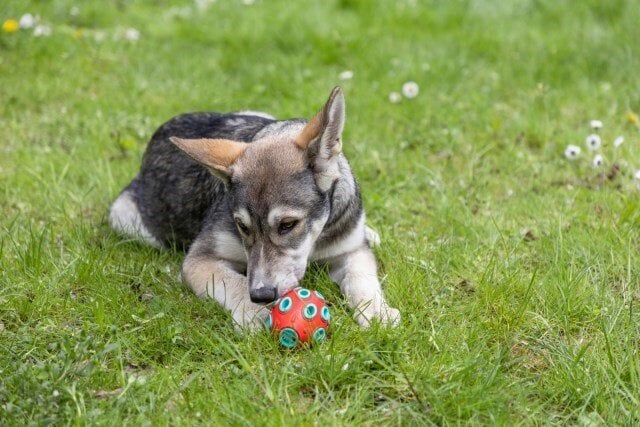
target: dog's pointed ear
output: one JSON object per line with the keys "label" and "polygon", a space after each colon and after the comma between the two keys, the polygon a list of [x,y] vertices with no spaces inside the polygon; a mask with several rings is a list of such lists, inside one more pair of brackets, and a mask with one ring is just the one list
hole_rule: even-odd
{"label": "dog's pointed ear", "polygon": [[215,175],[227,181],[231,174],[231,167],[246,150],[247,144],[230,140],[222,139],[186,139],[175,137],[169,137],[170,141],[178,148],[194,160],[199,163],[205,166]]}
{"label": "dog's pointed ear", "polygon": [[339,176],[338,163],[338,158],[342,150],[342,135],[345,119],[345,99],[341,87],[335,87],[324,106],[308,123],[294,142],[301,149],[306,151],[310,166],[316,175],[316,181],[321,190],[327,191]]}

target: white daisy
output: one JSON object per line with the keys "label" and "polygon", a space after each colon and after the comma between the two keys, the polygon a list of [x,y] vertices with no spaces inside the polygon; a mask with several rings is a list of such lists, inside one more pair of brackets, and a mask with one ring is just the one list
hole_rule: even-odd
{"label": "white daisy", "polygon": [[33,33],[35,37],[46,37],[51,35],[52,34],[52,30],[50,26],[46,25],[38,25],[34,28]]}
{"label": "white daisy", "polygon": [[597,131],[601,129],[603,125],[601,120],[591,120],[590,123],[591,128]]}
{"label": "white daisy", "polygon": [[215,3],[216,0],[195,0],[196,5],[199,10],[206,10],[211,4]]}
{"label": "white daisy", "polygon": [[342,72],[338,76],[340,80],[348,80],[352,79],[354,75],[353,71],[349,70],[346,70]]}
{"label": "white daisy", "polygon": [[640,180],[640,170],[636,170],[634,173],[634,179],[639,180]]}
{"label": "white daisy", "polygon": [[137,30],[133,28],[127,28],[125,32],[125,38],[130,41],[138,41],[140,38],[140,32]]}
{"label": "white daisy", "polygon": [[28,13],[23,15],[22,16],[19,21],[19,27],[22,29],[29,29],[33,27],[35,25],[36,21],[35,17],[32,14]]}
{"label": "white daisy", "polygon": [[581,152],[581,148],[575,145],[568,145],[565,150],[564,153],[565,157],[569,160],[573,160],[579,157]]}
{"label": "white daisy", "polygon": [[596,154],[598,155],[595,155],[592,161],[592,164],[594,168],[599,168],[604,163],[604,159],[602,155],[600,154]]}
{"label": "white daisy", "polygon": [[619,136],[614,140],[613,144],[615,148],[619,148],[624,142],[624,138],[623,136]]}
{"label": "white daisy", "polygon": [[391,103],[396,104],[400,102],[402,98],[399,92],[392,92],[390,94],[389,92],[388,98]]}
{"label": "white daisy", "polygon": [[402,89],[402,94],[407,98],[414,98],[418,95],[419,91],[419,87],[418,84],[412,81],[411,81],[404,83]]}
{"label": "white daisy", "polygon": [[96,42],[101,42],[105,40],[106,38],[106,34],[104,31],[98,30],[93,33],[93,36]]}
{"label": "white daisy", "polygon": [[588,149],[594,151],[599,149],[601,145],[601,139],[599,135],[595,134],[591,134],[585,139],[585,143]]}

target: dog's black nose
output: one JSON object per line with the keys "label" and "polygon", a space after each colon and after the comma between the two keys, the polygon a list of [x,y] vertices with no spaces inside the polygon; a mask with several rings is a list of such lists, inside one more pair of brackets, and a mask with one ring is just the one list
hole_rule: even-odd
{"label": "dog's black nose", "polygon": [[262,287],[255,289],[250,289],[250,298],[252,302],[262,304],[266,304],[272,302],[276,299],[277,295],[277,291],[275,287],[269,287],[263,285]]}

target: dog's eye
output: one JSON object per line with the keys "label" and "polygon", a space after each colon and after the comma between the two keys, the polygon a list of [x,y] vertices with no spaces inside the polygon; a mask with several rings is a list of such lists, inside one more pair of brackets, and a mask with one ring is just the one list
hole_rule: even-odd
{"label": "dog's eye", "polygon": [[241,233],[248,236],[250,234],[250,230],[249,229],[241,220],[237,219],[235,220],[236,224],[236,225]]}
{"label": "dog's eye", "polygon": [[285,220],[280,223],[280,224],[278,228],[278,232],[280,235],[284,235],[288,233],[298,224],[298,220]]}

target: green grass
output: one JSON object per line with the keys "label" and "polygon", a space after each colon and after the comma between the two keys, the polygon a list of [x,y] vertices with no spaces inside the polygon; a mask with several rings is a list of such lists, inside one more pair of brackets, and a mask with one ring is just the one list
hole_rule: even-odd
{"label": "green grass", "polygon": [[[30,31],[0,35],[0,424],[37,424],[166,425],[201,424],[556,424],[607,425],[640,423],[639,299],[640,293],[640,194],[631,175],[640,165],[640,133],[626,118],[628,111],[640,112],[640,9],[634,1],[394,1],[336,0],[327,2],[263,0],[247,7],[241,1],[219,0],[200,12],[193,3],[168,1],[50,2],[8,0],[0,4],[0,21],[32,12],[51,25],[51,37],[34,37]],[[136,173],[147,140],[157,126],[175,114],[196,110],[262,109],[283,117],[313,115],[336,83],[345,89],[349,109],[344,148],[361,183],[369,222],[384,238],[377,254],[388,300],[402,311],[403,324],[395,330],[358,328],[338,291],[321,269],[310,269],[304,284],[323,292],[333,304],[334,329],[328,343],[305,351],[283,351],[267,333],[245,336],[235,333],[230,317],[213,302],[198,300],[176,279],[183,254],[157,251],[113,235],[105,221],[109,204]],[[607,161],[624,160],[619,177],[601,182],[582,145],[592,118],[602,119]],[[410,79],[420,84],[420,96],[392,105],[387,97]],[[561,154],[569,142],[583,147],[583,161],[569,164]],[[129,26],[140,30],[140,41],[130,43],[121,36]],[[621,133],[626,143],[614,153],[610,142]],[[343,70],[353,70],[353,80],[338,80]],[[77,2],[79,14],[69,14]]]}

